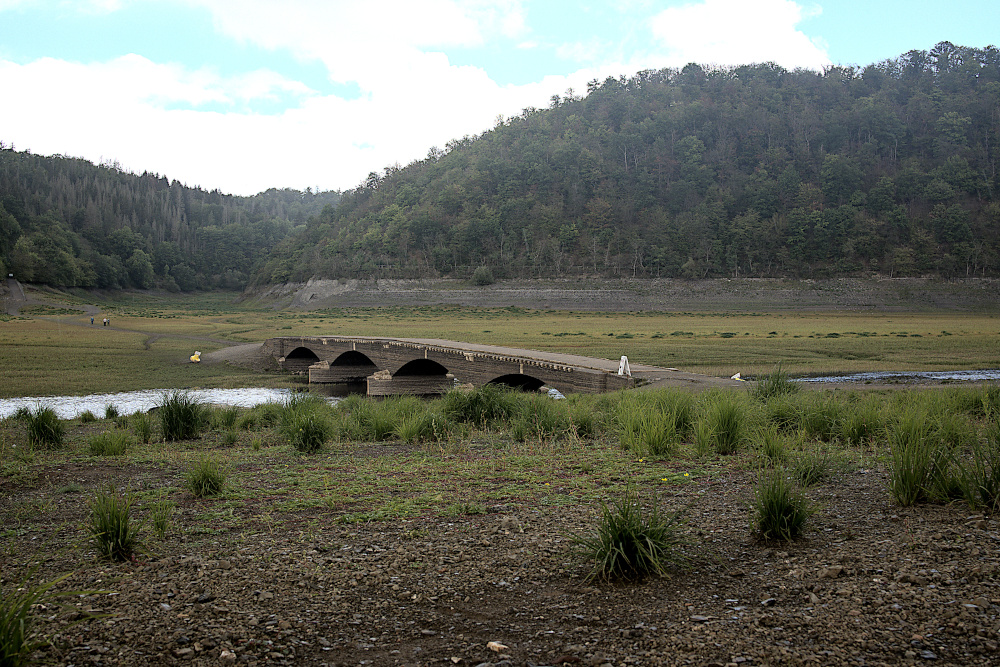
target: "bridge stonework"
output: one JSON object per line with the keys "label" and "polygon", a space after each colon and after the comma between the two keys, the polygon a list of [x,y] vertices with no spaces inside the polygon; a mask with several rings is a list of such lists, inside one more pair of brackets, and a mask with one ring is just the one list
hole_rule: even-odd
{"label": "bridge stonework", "polygon": [[[597,393],[617,390],[634,386],[631,377],[621,376],[606,369],[584,363],[561,363],[553,359],[556,355],[446,341],[429,342],[403,339],[335,336],[313,336],[309,337],[280,337],[266,340],[261,349],[262,354],[272,357],[283,369],[301,374],[308,373],[311,383],[346,383],[368,381],[369,393],[382,395],[396,393],[439,393],[452,384],[451,378],[478,386],[493,382],[533,388],[545,385],[564,392]],[[572,358],[578,362],[584,358]]]}

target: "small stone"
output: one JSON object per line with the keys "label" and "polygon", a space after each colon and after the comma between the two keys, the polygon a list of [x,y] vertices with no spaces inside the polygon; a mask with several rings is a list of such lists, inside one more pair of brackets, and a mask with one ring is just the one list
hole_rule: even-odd
{"label": "small stone", "polygon": [[919,653],[921,658],[929,660],[936,660],[937,658],[936,654],[929,650],[924,650]]}
{"label": "small stone", "polygon": [[292,626],[290,622],[286,620],[281,620],[278,624],[279,629],[286,630],[291,629]]}
{"label": "small stone", "polygon": [[229,650],[223,649],[220,655],[220,659],[223,661],[232,662],[236,661],[237,657],[235,653]]}
{"label": "small stone", "polygon": [[178,649],[174,649],[173,652],[174,656],[180,659],[193,659],[195,651],[191,648],[180,648]]}
{"label": "small stone", "polygon": [[835,579],[840,576],[843,570],[843,566],[830,566],[822,570],[820,574],[820,578],[826,578]]}
{"label": "small stone", "polygon": [[771,598],[767,598],[761,601],[760,605],[767,607],[773,606],[777,603],[777,599],[772,597]]}

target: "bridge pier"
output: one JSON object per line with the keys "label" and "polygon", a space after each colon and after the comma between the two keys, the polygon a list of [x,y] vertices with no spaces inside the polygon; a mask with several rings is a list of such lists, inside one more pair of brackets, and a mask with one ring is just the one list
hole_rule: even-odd
{"label": "bridge pier", "polygon": [[367,378],[367,395],[375,396],[415,395],[419,396],[442,395],[446,393],[454,387],[454,374],[428,376],[410,375],[394,377],[383,371],[375,374]]}

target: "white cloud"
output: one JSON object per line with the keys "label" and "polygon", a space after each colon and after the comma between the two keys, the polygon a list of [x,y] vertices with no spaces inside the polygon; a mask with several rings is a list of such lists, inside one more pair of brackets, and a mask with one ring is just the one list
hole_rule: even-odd
{"label": "white cloud", "polygon": [[[481,67],[454,65],[444,53],[451,47],[473,47],[503,38],[526,48],[533,38],[520,0],[391,0],[363,3],[352,0],[178,0],[209,9],[219,33],[262,48],[293,53],[302,60],[322,62],[334,82],[355,82],[363,94],[350,100],[319,93],[303,83],[264,69],[227,77],[210,67],[190,68],[129,54],[109,61],[83,64],[47,58],[24,64],[0,61],[0,78],[6,91],[15,91],[19,104],[0,105],[0,139],[39,152],[118,160],[126,169],[155,171],[190,184],[246,195],[271,187],[350,188],[360,183],[368,172],[425,157],[430,146],[492,127],[498,114],[510,117],[528,106],[547,107],[550,97],[571,88],[582,94],[587,81],[688,62],[740,63],[773,60],[787,66],[822,66],[826,55],[795,28],[804,16],[799,6],[787,0],[711,0],[662,12],[647,25],[665,53],[593,58],[594,53],[623,48],[584,37],[579,45],[565,47],[562,54],[596,64],[567,75],[543,75],[529,85],[501,86]],[[267,114],[251,111],[259,101],[279,103],[285,111]],[[92,0],[89,5],[113,8],[119,0]]]}
{"label": "white cloud", "polygon": [[738,65],[771,61],[790,69],[798,67],[820,69],[831,62],[826,52],[819,44],[796,28],[804,18],[819,12],[818,8],[807,10],[792,0],[704,0],[703,2],[668,8],[653,18],[651,28],[654,35],[661,43],[670,65],[680,66],[693,61],[701,64]]}

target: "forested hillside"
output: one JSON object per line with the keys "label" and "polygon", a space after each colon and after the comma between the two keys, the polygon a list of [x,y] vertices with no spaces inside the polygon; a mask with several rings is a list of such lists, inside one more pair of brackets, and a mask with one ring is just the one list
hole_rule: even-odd
{"label": "forested hillside", "polygon": [[694,64],[591,83],[585,95],[553,96],[550,109],[527,109],[478,136],[450,142],[444,151],[433,149],[425,160],[371,174],[363,186],[344,194],[341,205],[312,219],[303,232],[284,238],[255,280],[260,284],[320,277],[374,277],[469,276],[476,270],[497,277],[601,276],[606,277],[702,277],[884,275],[996,276],[1000,270],[1000,205],[997,200],[1000,129],[1000,50],[958,47],[946,42],[863,68],[833,67],[824,72],[788,71],[771,64],[712,70]]}
{"label": "forested hillside", "polygon": [[22,281],[70,287],[137,288],[161,287],[185,291],[218,287],[242,289],[254,268],[260,266],[270,250],[295,227],[339,200],[339,192],[316,193],[273,189],[251,197],[236,197],[189,187],[155,174],[129,174],[113,164],[94,165],[86,160],[59,156],[45,157],[0,146],[0,270],[4,276],[11,271]]}

